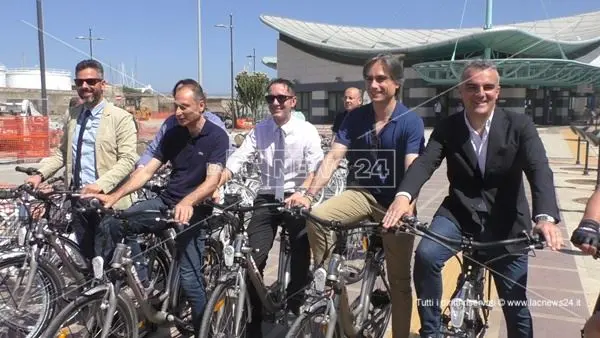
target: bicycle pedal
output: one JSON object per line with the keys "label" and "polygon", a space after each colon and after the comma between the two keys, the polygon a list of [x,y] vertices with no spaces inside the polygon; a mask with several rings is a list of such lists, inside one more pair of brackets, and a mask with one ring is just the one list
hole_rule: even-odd
{"label": "bicycle pedal", "polygon": [[384,291],[380,289],[377,289],[372,292],[371,297],[371,302],[374,307],[378,308],[382,308],[390,304],[390,298],[387,292]]}

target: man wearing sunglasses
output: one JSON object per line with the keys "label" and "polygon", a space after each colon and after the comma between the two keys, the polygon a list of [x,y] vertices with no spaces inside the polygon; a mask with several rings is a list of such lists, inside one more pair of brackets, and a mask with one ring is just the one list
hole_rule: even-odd
{"label": "man wearing sunglasses", "polygon": [[[103,78],[103,67],[97,60],[84,60],[77,64],[75,71],[77,92],[83,103],[70,107],[64,133],[60,145],[52,156],[43,160],[39,169],[40,174],[30,177],[27,181],[36,187],[43,181],[57,173],[63,166],[67,186],[85,193],[110,193],[131,173],[138,157],[136,150],[136,128],[132,115],[109,102],[103,98],[103,92],[106,84]],[[96,213],[81,215],[75,213],[76,218],[73,223],[77,238],[84,255],[93,258],[93,242],[95,229],[100,220]],[[133,202],[133,196],[127,194],[114,206],[121,209],[129,207]]]}
{"label": "man wearing sunglasses", "polygon": [[[349,164],[348,189],[339,195],[331,198],[313,210],[314,215],[324,219],[333,219],[352,222],[370,218],[379,221],[383,219],[387,209],[394,200],[397,186],[400,182],[406,169],[424,148],[424,125],[419,115],[398,101],[403,75],[403,65],[399,56],[379,55],[369,60],[363,68],[363,76],[365,80],[365,88],[372,102],[356,109],[345,118],[338,131],[333,145],[316,174],[314,179],[304,196],[295,196],[293,203],[310,207],[315,196],[328,182],[341,159],[347,157]],[[409,338],[412,306],[411,279],[410,268],[413,244],[413,236],[386,234],[382,236],[389,282],[391,289],[392,319],[393,334],[395,338]],[[318,224],[308,221],[307,230],[316,265],[323,261],[328,243],[334,243],[330,232]],[[371,336],[371,332],[357,332],[353,326],[346,293],[344,289],[341,307],[341,317],[346,336],[353,337],[358,335]]]}
{"label": "man wearing sunglasses", "polygon": [[[285,79],[276,79],[269,82],[266,100],[272,117],[259,122],[247,136],[241,145],[230,157],[223,172],[219,186],[221,186],[240,170],[243,163],[250,160],[254,154],[258,151],[261,177],[261,186],[253,205],[282,201],[292,195],[300,196],[311,181],[315,171],[323,157],[320,137],[316,128],[310,123],[292,117],[292,110],[296,104],[296,97],[292,82]],[[252,254],[256,264],[262,273],[265,267],[268,253],[273,243],[277,225],[283,223],[289,232],[291,244],[291,280],[287,290],[288,300],[288,310],[298,315],[300,305],[303,303],[304,288],[309,282],[308,278],[310,255],[304,220],[292,217],[272,209],[259,209],[253,214],[247,229],[250,245],[259,251]],[[252,321],[247,328],[247,337],[262,337],[262,304],[253,286],[248,284],[250,299],[252,306]]]}

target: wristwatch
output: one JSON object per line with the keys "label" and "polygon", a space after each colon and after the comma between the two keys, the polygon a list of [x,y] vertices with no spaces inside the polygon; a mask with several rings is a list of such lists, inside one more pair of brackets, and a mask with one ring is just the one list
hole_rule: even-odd
{"label": "wristwatch", "polygon": [[301,187],[296,187],[295,192],[298,192],[302,194],[303,195],[305,195],[307,191],[307,188],[300,186]]}
{"label": "wristwatch", "polygon": [[537,223],[541,221],[548,222],[553,223],[551,224],[556,224],[556,220],[551,216],[547,215],[537,215],[539,216],[535,217],[535,222]]}

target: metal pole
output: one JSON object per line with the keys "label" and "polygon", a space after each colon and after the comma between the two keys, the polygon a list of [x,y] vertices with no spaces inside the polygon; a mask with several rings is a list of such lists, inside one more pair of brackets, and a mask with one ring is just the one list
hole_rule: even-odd
{"label": "metal pole", "polygon": [[43,34],[44,30],[43,25],[42,4],[42,0],[36,0],[37,13],[38,35],[38,43],[40,63],[41,92],[42,106],[42,112],[43,116],[47,116],[47,100],[45,65],[44,42],[44,38]]}
{"label": "metal pole", "polygon": [[577,142],[578,142],[577,146],[577,150],[576,165],[579,165],[580,163],[580,152],[581,138],[579,135],[578,138]]}
{"label": "metal pole", "polygon": [[[492,28],[492,24],[493,4],[493,0],[487,0],[486,3],[486,19],[484,29],[487,30]],[[491,58],[491,48],[487,46],[484,50],[484,59],[487,59],[486,60]]]}
{"label": "metal pole", "polygon": [[89,43],[90,55],[90,59],[93,59],[93,51],[92,34],[92,30],[93,29],[89,28]]}
{"label": "metal pole", "polygon": [[233,15],[231,12],[229,16],[230,18],[229,22],[230,36],[230,65],[231,87],[231,95],[232,111],[232,115],[234,123],[235,125],[236,117],[236,112],[234,98],[234,75],[233,71],[234,67],[233,50]]}
{"label": "metal pole", "polygon": [[256,72],[256,61],[255,48],[253,48],[253,72]]}
{"label": "metal pole", "polygon": [[201,16],[201,0],[197,0],[198,10],[198,82],[201,86],[202,84],[202,76],[203,78],[202,70],[203,72],[202,65],[202,38],[201,21],[202,23]]}
{"label": "metal pole", "polygon": [[586,154],[584,168],[583,175],[588,175],[589,173],[588,167],[589,151],[589,141],[586,140]]}

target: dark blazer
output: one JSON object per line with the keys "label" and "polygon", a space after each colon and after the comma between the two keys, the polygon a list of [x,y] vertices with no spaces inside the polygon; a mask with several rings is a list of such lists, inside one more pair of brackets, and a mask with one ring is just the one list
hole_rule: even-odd
{"label": "dark blazer", "polygon": [[447,174],[450,184],[449,193],[435,214],[448,218],[468,233],[477,234],[484,230],[486,240],[498,240],[515,237],[524,230],[530,231],[532,227],[531,216],[523,185],[523,171],[530,183],[533,203],[533,215],[546,214],[560,220],[553,181],[553,174],[550,168],[543,144],[531,119],[525,115],[496,109],[493,116],[488,138],[486,165],[483,178],[478,167],[478,161],[471,142],[469,131],[464,119],[464,113],[454,114],[442,120],[435,128],[422,155],[415,160],[408,170],[398,190],[410,193],[413,198],[417,196],[422,186],[439,166],[445,157],[447,164]]}

